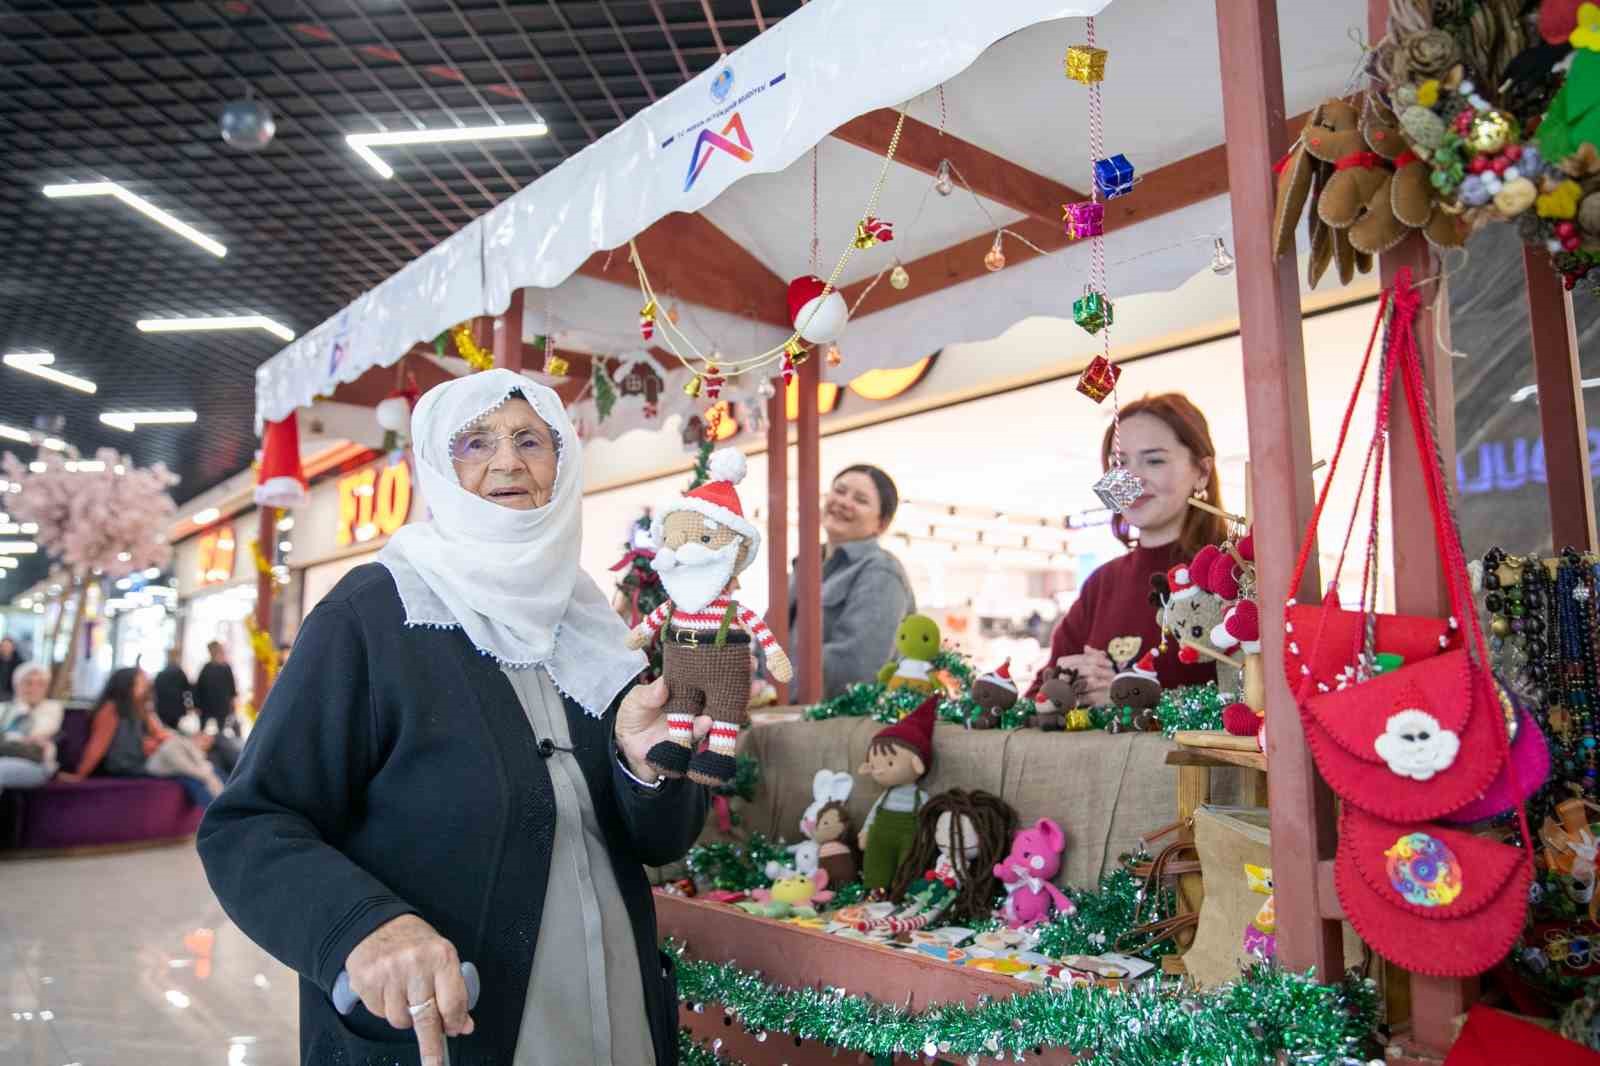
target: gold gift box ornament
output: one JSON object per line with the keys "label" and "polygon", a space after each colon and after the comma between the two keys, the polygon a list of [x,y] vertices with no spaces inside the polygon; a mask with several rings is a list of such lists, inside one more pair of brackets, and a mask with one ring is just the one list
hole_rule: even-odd
{"label": "gold gift box ornament", "polygon": [[1078,44],[1068,47],[1065,59],[1065,73],[1068,78],[1084,84],[1103,82],[1108,51],[1085,44]]}

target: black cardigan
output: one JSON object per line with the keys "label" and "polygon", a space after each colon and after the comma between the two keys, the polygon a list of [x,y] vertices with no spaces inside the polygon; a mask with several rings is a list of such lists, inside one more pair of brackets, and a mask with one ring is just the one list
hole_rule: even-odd
{"label": "black cardigan", "polygon": [[[227,789],[210,807],[199,830],[198,846],[211,886],[229,916],[246,934],[300,975],[301,1062],[314,1066],[418,1063],[416,1039],[358,1008],[344,1019],[331,1006],[330,991],[352,948],[378,927],[401,914],[419,914],[477,966],[483,982],[472,1036],[450,1040],[451,1066],[510,1066],[517,1041],[545,896],[556,811],[548,767],[516,694],[494,660],[478,653],[458,628],[408,628],[392,577],[380,563],[355,568],[316,606],[297,636],[295,652],[274,686]],[[641,864],[662,865],[684,855],[705,821],[707,791],[680,778],[651,791],[633,783],[620,766],[612,736],[613,712],[598,720],[566,700],[569,727],[630,916],[658,1066],[676,1064],[677,999],[669,961],[658,951],[654,906]]]}

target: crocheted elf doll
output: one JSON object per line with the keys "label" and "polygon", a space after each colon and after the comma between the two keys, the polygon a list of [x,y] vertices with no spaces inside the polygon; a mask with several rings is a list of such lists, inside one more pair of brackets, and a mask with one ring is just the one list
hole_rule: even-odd
{"label": "crocheted elf doll", "polygon": [[917,836],[917,814],[928,794],[917,785],[931,765],[934,718],[938,697],[930,696],[909,716],[877,733],[869,744],[867,759],[857,773],[871,776],[884,791],[870,809],[858,839],[863,855],[863,880],[868,890],[887,890]]}
{"label": "crocheted elf doll", "polygon": [[[730,449],[715,452],[709,460],[710,481],[687,492],[655,517],[651,531],[656,553],[651,565],[660,575],[669,598],[630,632],[628,646],[641,649],[663,629],[663,675],[670,691],[666,708],[669,736],[649,751],[647,761],[665,776],[688,776],[698,783],[714,787],[731,781],[736,774],[735,747],[739,728],[748,721],[752,639],[761,646],[770,674],[783,685],[793,678],[790,660],[759,617],[732,598],[737,575],[753,562],[761,544],[758,529],[745,519],[735,487],[745,474],[744,454]],[[702,712],[713,720],[708,750],[691,754],[693,720]]]}

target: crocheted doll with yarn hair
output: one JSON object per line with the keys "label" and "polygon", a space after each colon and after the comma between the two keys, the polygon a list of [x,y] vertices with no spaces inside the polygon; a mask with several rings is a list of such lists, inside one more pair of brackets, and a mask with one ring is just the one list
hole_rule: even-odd
{"label": "crocheted doll with yarn hair", "polygon": [[901,907],[887,918],[858,923],[858,931],[878,929],[896,934],[922,928],[939,922],[964,924],[989,915],[1000,888],[993,869],[1004,859],[1017,826],[1017,813],[1003,799],[988,792],[954,789],[936,796],[919,810],[917,832],[911,851],[897,870],[890,895]]}
{"label": "crocheted doll with yarn hair", "polygon": [[[745,474],[745,457],[735,449],[714,452],[709,461],[711,480],[687,493],[657,514],[650,529],[657,553],[651,563],[670,597],[629,633],[628,646],[641,649],[660,631],[663,644],[663,675],[670,691],[666,707],[669,736],[646,753],[647,761],[664,776],[688,776],[699,784],[714,786],[732,781],[736,772],[735,749],[739,728],[748,722],[752,641],[759,644],[773,678],[786,685],[793,677],[790,661],[760,617],[732,598],[738,575],[753,562],[760,548],[760,532],[744,516],[735,487]],[[691,754],[693,720],[702,713],[713,719],[708,750]]]}

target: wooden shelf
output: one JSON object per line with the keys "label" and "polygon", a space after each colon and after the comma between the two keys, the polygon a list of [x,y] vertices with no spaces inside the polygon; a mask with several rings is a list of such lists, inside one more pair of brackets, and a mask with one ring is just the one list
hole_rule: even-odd
{"label": "wooden shelf", "polygon": [[[1007,976],[948,964],[921,954],[839,937],[786,922],[752,916],[727,905],[655,893],[659,933],[682,941],[690,958],[735,964],[744,969],[759,971],[765,980],[793,987],[833,986],[883,1002],[918,1010],[940,1003],[960,1002],[975,1006],[980,996],[1002,999],[1037,989]],[[680,1021],[701,1039],[723,1039],[725,1050],[753,1064],[784,1062],[792,1066],[836,1066],[854,1056],[810,1041],[798,1043],[791,1037],[771,1033],[766,1042],[758,1042],[735,1020],[727,1020],[719,1006],[710,1005],[699,1015],[685,1005],[680,1008]],[[1028,1061],[1043,1066],[1067,1066],[1079,1060],[1063,1050],[1047,1050],[1041,1055],[1028,1054]],[[919,1051],[900,1061],[923,1061]],[[996,1061],[985,1057],[979,1061],[986,1064]]]}
{"label": "wooden shelf", "polygon": [[1240,751],[1231,749],[1186,747],[1168,753],[1165,760],[1168,765],[1206,767],[1235,766],[1259,771],[1263,773],[1267,771],[1266,755],[1258,750]]}

